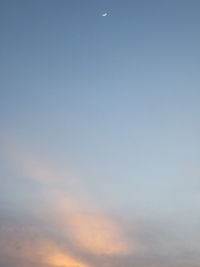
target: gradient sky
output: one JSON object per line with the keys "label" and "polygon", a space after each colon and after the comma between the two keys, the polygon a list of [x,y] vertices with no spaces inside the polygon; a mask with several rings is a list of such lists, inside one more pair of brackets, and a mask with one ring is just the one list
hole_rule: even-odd
{"label": "gradient sky", "polygon": [[[0,0],[0,54],[0,187],[0,267],[189,267],[200,267],[200,211],[200,58],[200,0],[52,0]],[[102,17],[103,12],[108,12],[108,16]]]}

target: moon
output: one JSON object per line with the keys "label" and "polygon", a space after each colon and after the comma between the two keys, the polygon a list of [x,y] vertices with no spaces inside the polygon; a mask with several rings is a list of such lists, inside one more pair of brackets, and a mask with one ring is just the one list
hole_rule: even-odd
{"label": "moon", "polygon": [[105,12],[105,13],[102,14],[103,17],[105,17],[109,14]]}

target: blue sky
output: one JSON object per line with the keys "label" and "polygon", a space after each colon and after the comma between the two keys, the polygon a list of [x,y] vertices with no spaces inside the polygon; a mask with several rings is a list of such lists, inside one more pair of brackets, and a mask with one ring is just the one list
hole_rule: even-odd
{"label": "blue sky", "polygon": [[[200,258],[199,236],[198,231],[199,221],[200,125],[199,87],[200,81],[200,20],[199,16],[200,2],[196,0],[150,1],[119,0],[107,1],[70,0],[14,1],[0,1],[1,60],[0,65],[1,74],[0,89],[1,165],[0,178],[0,218],[3,223],[0,229],[0,236],[3,241],[0,247],[0,267],[25,266],[45,267],[58,266],[87,267],[110,266],[171,267],[199,266]],[[12,245],[15,241],[23,251],[19,251]],[[28,256],[23,250],[28,245]],[[102,17],[103,12],[108,12],[108,16]],[[40,253],[36,250],[38,246],[42,248]],[[4,250],[7,246],[11,247],[10,251]]]}

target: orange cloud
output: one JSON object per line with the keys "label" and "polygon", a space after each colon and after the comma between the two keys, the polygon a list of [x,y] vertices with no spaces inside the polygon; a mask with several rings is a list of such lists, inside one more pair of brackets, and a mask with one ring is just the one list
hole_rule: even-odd
{"label": "orange cloud", "polygon": [[[76,247],[86,252],[99,255],[104,254],[125,254],[130,252],[130,248],[125,239],[122,229],[112,218],[101,213],[95,205],[91,205],[92,201],[84,201],[89,198],[84,196],[88,195],[76,187],[70,194],[58,187],[54,181],[56,177],[60,177],[58,173],[54,172],[51,168],[35,158],[28,156],[19,155],[19,159],[21,163],[21,168],[26,175],[38,182],[42,182],[42,193],[47,201],[49,199],[49,213],[51,214],[50,223],[55,222],[57,227],[61,227],[64,234],[66,233]],[[59,259],[62,261],[65,257],[57,253],[58,257],[54,259]],[[68,197],[65,197],[67,193]]]}
{"label": "orange cloud", "polygon": [[128,252],[128,247],[122,238],[122,234],[118,226],[110,219],[106,217],[99,214],[86,214],[75,214],[71,215],[68,222],[72,229],[73,237],[74,241],[76,241],[78,245],[85,249],[91,253],[98,254],[122,254]]}
{"label": "orange cloud", "polygon": [[72,242],[77,246],[83,250],[90,253],[99,255],[104,254],[125,254],[130,252],[130,249],[124,237],[123,232],[119,225],[112,219],[110,217],[103,214],[94,207],[88,203],[84,206],[84,197],[81,204],[71,198],[63,196],[63,192],[56,191],[54,197],[51,198],[57,201],[53,203],[56,216],[56,223],[60,225],[60,227],[70,229],[70,237]]}
{"label": "orange cloud", "polygon": [[88,267],[88,265],[87,264],[80,261],[69,255],[67,255],[59,251],[56,251],[55,249],[55,251],[48,255],[46,257],[43,261],[45,263],[51,265],[49,266],[68,267]]}
{"label": "orange cloud", "polygon": [[89,267],[89,265],[85,263],[73,256],[68,252],[61,250],[58,245],[51,240],[46,240],[48,241],[43,242],[43,247],[45,248],[45,252],[42,257],[42,262],[51,266],[69,267]]}
{"label": "orange cloud", "polygon": [[2,241],[3,246],[0,245],[0,257],[10,259],[17,263],[23,266],[28,266],[33,263],[42,266],[46,265],[54,267],[89,267],[89,265],[81,260],[60,248],[56,242],[48,237],[42,237],[35,232],[25,229],[22,231],[18,230],[17,235],[13,231],[7,234]]}

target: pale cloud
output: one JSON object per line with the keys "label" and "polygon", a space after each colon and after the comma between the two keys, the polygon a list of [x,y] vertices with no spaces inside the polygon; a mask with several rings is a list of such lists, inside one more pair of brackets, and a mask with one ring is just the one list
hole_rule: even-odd
{"label": "pale cloud", "polygon": [[[165,222],[157,223],[148,221],[138,226],[134,219],[123,224],[117,220],[115,216],[104,209],[102,210],[92,199],[89,191],[79,184],[76,176],[59,170],[51,164],[46,163],[40,158],[30,153],[23,153],[21,152],[14,157],[18,163],[18,172],[29,179],[31,179],[40,189],[38,193],[45,202],[45,207],[36,201],[35,206],[37,206],[38,212],[35,218],[39,221],[33,227],[31,231],[27,230],[27,225],[30,225],[30,221],[24,223],[26,226],[23,231],[19,230],[19,225],[13,232],[8,235],[4,235],[4,230],[0,229],[0,237],[1,241],[0,252],[0,267],[57,267],[110,267],[114,266],[118,267],[125,266],[130,267],[134,266],[141,267],[169,267],[173,266],[180,267],[192,266],[197,267],[199,262],[199,241],[198,237],[191,239],[190,244],[185,232],[172,233],[172,225]],[[75,179],[77,187],[62,188],[60,181],[67,177],[68,181]],[[39,230],[40,234],[34,234]],[[30,215],[33,211],[30,210]]]}
{"label": "pale cloud", "polygon": [[62,192],[58,193],[57,191],[56,197],[52,198],[55,200],[54,206],[56,217],[56,222],[61,227],[65,228],[66,227],[70,229],[70,237],[73,243],[81,249],[90,253],[99,255],[104,254],[125,254],[130,253],[130,248],[128,243],[123,232],[123,230],[117,222],[113,220],[111,216],[106,215],[100,212],[96,207],[89,205],[84,206],[83,201],[81,204],[68,198],[62,197]]}
{"label": "pale cloud", "polygon": [[68,224],[71,225],[73,236],[74,241],[81,247],[85,249],[91,253],[98,254],[121,254],[128,253],[129,249],[123,237],[123,235],[117,224],[109,218],[98,214],[86,214],[75,214],[69,217],[69,221]]}
{"label": "pale cloud", "polygon": [[[48,234],[41,233],[36,227],[32,228],[27,226],[23,227],[23,229],[18,225],[13,225],[11,229],[10,227],[5,227],[4,231],[0,230],[1,239],[0,252],[0,258],[4,260],[4,262],[14,262],[18,267],[18,264],[24,266],[25,263],[27,267],[28,266],[36,266],[63,267],[89,267],[89,265],[82,260],[73,255],[68,251],[52,237]],[[0,261],[0,267],[1,265],[1,259]]]}
{"label": "pale cloud", "polygon": [[55,250],[48,255],[47,255],[43,261],[45,263],[51,265],[49,266],[68,267],[88,267],[89,265],[78,260],[69,255],[67,255],[63,253],[58,250],[58,251]]}
{"label": "pale cloud", "polygon": [[36,181],[37,182],[43,183],[46,185],[60,179],[63,175],[57,171],[59,170],[54,170],[54,168],[53,167],[49,168],[49,164],[44,162],[44,160],[42,160],[38,155],[37,157],[32,154],[25,151],[24,152],[23,146],[17,145],[12,145],[14,146],[10,146],[9,150],[7,152],[8,157],[10,162],[13,163],[17,170],[21,174],[28,179],[31,179]]}
{"label": "pale cloud", "polygon": [[[111,216],[100,210],[90,197],[88,192],[83,190],[85,188],[75,187],[70,193],[69,189],[67,192],[60,186],[58,181],[62,180],[63,177],[68,177],[69,180],[74,178],[62,172],[56,171],[55,170],[52,165],[45,164],[42,160],[28,153],[24,154],[21,150],[18,154],[17,151],[20,149],[15,149],[11,156],[19,162],[19,169],[27,178],[32,179],[35,183],[39,183],[41,189],[40,192],[47,203],[48,211],[43,211],[47,216],[46,225],[54,225],[54,227],[62,230],[62,234],[76,247],[84,253],[90,253],[94,255],[118,255],[127,254],[133,252],[120,224],[115,221]],[[134,250],[138,249],[138,245],[134,244]],[[60,260],[65,258],[59,254],[59,255]],[[44,222],[46,218],[42,218]]]}

